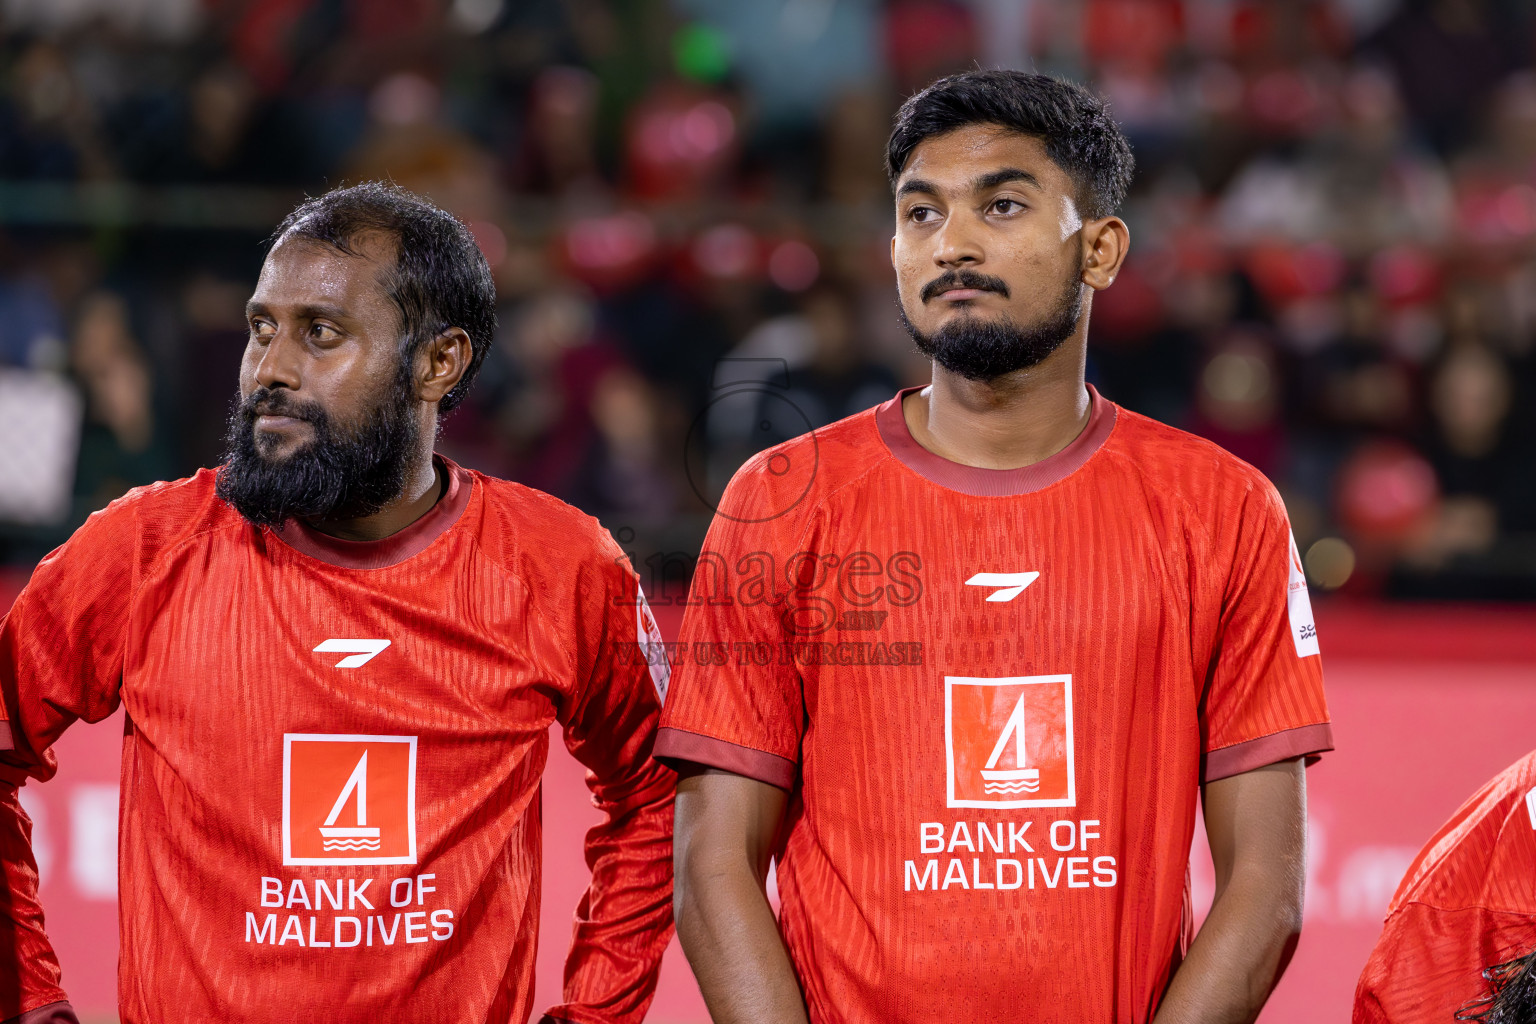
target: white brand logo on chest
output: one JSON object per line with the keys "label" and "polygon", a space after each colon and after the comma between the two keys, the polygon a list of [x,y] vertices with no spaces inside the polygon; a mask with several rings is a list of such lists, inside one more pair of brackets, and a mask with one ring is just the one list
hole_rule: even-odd
{"label": "white brand logo on chest", "polygon": [[965,585],[972,586],[998,588],[985,599],[989,602],[1008,602],[1013,600],[1040,576],[1039,571],[1016,573],[998,573],[984,572],[978,573],[965,581]]}
{"label": "white brand logo on chest", "polygon": [[344,653],[349,655],[336,662],[334,667],[347,669],[361,667],[391,645],[391,641],[387,639],[340,639],[335,638],[325,640],[314,648],[312,652],[329,653]]}

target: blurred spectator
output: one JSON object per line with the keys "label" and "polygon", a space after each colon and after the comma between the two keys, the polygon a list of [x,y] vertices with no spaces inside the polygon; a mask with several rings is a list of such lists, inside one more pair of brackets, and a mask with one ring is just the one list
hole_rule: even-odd
{"label": "blurred spectator", "polygon": [[826,283],[806,293],[799,301],[798,310],[787,328],[798,333],[801,347],[797,353],[787,346],[779,352],[788,365],[788,382],[781,398],[761,405],[757,415],[768,423],[761,439],[773,444],[824,426],[889,399],[897,389],[897,381],[889,369],[870,360],[857,330],[845,289]]}
{"label": "blurred spectator", "polygon": [[666,457],[654,389],[642,377],[627,368],[616,366],[601,374],[591,393],[589,411],[596,429],[569,492],[573,501],[608,522],[651,531],[665,525],[676,510],[676,483]]}
{"label": "blurred spectator", "polygon": [[101,179],[109,176],[113,169],[100,132],[100,111],[93,107],[79,82],[67,54],[52,42],[37,40],[26,46],[10,65],[8,99],[0,108],[0,129],[6,144],[0,147],[0,173],[13,178],[64,179]]}
{"label": "blurred spectator", "polygon": [[1458,539],[1442,550],[1480,552],[1488,550],[1500,528],[1523,531],[1536,529],[1531,481],[1529,448],[1508,429],[1514,389],[1512,377],[1503,359],[1482,346],[1464,345],[1452,350],[1435,371],[1429,388],[1433,429],[1426,448],[1448,507],[1447,513],[1465,528],[1456,531]]}
{"label": "blurred spectator", "polygon": [[1467,112],[1478,109],[1503,77],[1527,56],[1517,41],[1523,35],[1501,5],[1485,0],[1406,0],[1370,45],[1388,58],[1402,84],[1409,104],[1429,139],[1444,151],[1466,141],[1477,126]]}
{"label": "blurred spectator", "polygon": [[512,180],[522,192],[557,196],[604,191],[604,183],[599,174],[597,147],[597,122],[600,84],[594,73],[582,68],[561,66],[546,69],[535,79],[530,90],[529,111],[522,144],[512,164]]}
{"label": "blurred spectator", "polygon": [[1287,443],[1281,418],[1282,396],[1272,348],[1251,333],[1236,332],[1213,353],[1201,372],[1196,390],[1195,415],[1188,428],[1207,437],[1275,479],[1282,479],[1286,468]]}
{"label": "blurred spectator", "polygon": [[70,346],[70,364],[86,395],[87,420],[81,443],[76,485],[77,521],[135,486],[170,477],[175,463],[157,426],[151,370],[141,347],[131,334],[127,306],[118,295],[98,291],[84,300]]}

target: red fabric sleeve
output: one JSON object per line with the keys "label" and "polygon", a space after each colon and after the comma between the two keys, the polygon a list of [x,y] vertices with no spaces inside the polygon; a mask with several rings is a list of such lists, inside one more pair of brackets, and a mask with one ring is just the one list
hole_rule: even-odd
{"label": "red fabric sleeve", "polygon": [[1287,759],[1333,749],[1323,684],[1318,644],[1305,578],[1283,505],[1271,484],[1258,477],[1249,489],[1229,532],[1219,543],[1231,568],[1223,589],[1216,642],[1202,707],[1204,781],[1211,781]]}
{"label": "red fabric sleeve", "polygon": [[660,636],[628,560],[604,531],[599,554],[579,569],[572,618],[561,631],[575,657],[576,690],[558,711],[568,750],[588,768],[587,782],[605,818],[586,835],[586,861],[593,878],[576,911],[574,933],[565,971],[563,1003],[548,1010],[548,1016],[577,1024],[612,1024],[642,1021],[654,993],[662,956],[672,936],[672,811],[676,774],[650,757],[669,675]]}
{"label": "red fabric sleeve", "polygon": [[133,504],[122,501],[92,516],[70,540],[42,560],[29,583],[0,623],[0,860],[5,886],[0,901],[0,1021],[63,1000],[58,963],[43,929],[43,913],[38,901],[38,874],[31,846],[31,823],[20,806],[17,789],[28,777],[45,781],[55,774],[58,762],[49,748],[66,727],[79,718],[93,723],[109,716],[117,707],[134,574],[135,517]]}
{"label": "red fabric sleeve", "polygon": [[[795,784],[805,718],[803,686],[797,666],[782,653],[795,636],[785,618],[794,615],[785,591],[798,569],[816,567],[796,555],[803,512],[799,508],[782,515],[765,515],[765,510],[785,509],[789,504],[782,495],[771,493],[762,454],[747,463],[731,481],[709,531],[695,571],[682,627],[672,696],[663,715],[656,756],[673,762],[701,764],[753,778],[790,791]],[[792,473],[782,475],[798,484]]]}

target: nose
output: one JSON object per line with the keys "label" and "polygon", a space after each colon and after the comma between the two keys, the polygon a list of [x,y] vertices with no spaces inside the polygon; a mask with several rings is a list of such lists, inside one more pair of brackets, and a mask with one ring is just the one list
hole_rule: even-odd
{"label": "nose", "polygon": [[974,225],[970,223],[970,219],[957,213],[948,217],[934,238],[933,257],[935,264],[947,270],[971,267],[984,262],[985,254]]}
{"label": "nose", "polygon": [[254,380],[256,384],[269,390],[280,387],[290,390],[298,390],[302,381],[297,358],[302,347],[284,331],[280,330],[263,342],[252,339],[251,344],[255,350]]}

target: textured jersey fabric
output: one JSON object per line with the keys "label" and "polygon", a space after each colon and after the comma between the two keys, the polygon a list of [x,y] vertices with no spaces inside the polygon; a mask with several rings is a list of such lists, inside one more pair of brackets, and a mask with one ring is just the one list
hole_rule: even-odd
{"label": "textured jersey fabric", "polygon": [[1147,1021],[1181,952],[1188,859],[1199,783],[1332,747],[1314,630],[1282,503],[1261,474],[1209,443],[1117,407],[1090,391],[1091,417],[1081,436],[1056,456],[1021,470],[993,471],[952,464],[915,444],[895,400],[760,454],[733,478],[706,541],[685,615],[674,688],[663,717],[656,754],[751,776],[791,792],[777,868],[781,927],[814,1021]]}
{"label": "textured jersey fabric", "polygon": [[1458,1009],[1487,993],[1482,970],[1536,950],[1536,754],[1535,750],[1490,781],[1470,798],[1428,842],[1407,872],[1390,905],[1383,930],[1358,983],[1353,1019],[1356,1024],[1410,1024],[1451,1021]]}
{"label": "textured jersey fabric", "polygon": [[0,1020],[64,997],[36,898],[37,876],[15,787],[54,774],[50,744],[74,720],[98,721],[126,707],[120,827],[120,1001],[122,1020],[524,1022],[531,1009],[540,884],[540,785],[550,725],[558,721],[605,817],[586,839],[593,880],[576,913],[563,1003],[549,1013],[577,1023],[641,1020],[670,934],[672,772],[649,760],[666,673],[614,652],[659,642],[628,561],[594,520],[542,493],[442,463],[447,491],[425,518],[379,543],[341,542],[292,523],[278,533],[254,529],[214,494],[214,473],[137,490],[98,513],[42,563],[0,626],[0,684],[8,730],[1,723],[0,842],[6,885],[0,905]]}

